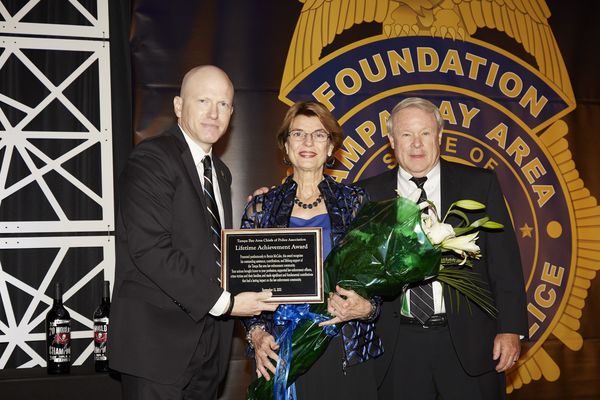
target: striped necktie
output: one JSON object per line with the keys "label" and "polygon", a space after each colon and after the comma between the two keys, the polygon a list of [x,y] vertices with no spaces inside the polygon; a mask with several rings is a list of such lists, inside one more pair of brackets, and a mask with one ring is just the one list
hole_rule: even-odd
{"label": "striped necktie", "polygon": [[[421,323],[424,324],[434,313],[433,287],[431,282],[420,285],[411,288],[410,301],[410,314]],[[414,182],[421,191],[421,194],[418,201],[419,204],[427,199],[426,193],[423,186],[428,177],[412,177],[410,180]]]}
{"label": "striped necktie", "polygon": [[220,263],[221,251],[221,226],[219,214],[214,192],[212,180],[212,165],[210,156],[206,155],[202,160],[204,171],[203,189],[210,218],[209,222],[210,226],[212,244],[216,250],[216,265],[218,269],[219,282],[220,280],[220,271],[221,267]]}

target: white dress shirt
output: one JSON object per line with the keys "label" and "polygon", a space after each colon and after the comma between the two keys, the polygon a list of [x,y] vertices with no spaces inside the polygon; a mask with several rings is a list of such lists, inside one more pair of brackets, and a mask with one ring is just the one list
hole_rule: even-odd
{"label": "white dress shirt", "polygon": [[[440,163],[438,162],[430,172],[426,175],[427,177],[423,187],[426,193],[427,199],[434,204],[438,213],[438,218],[441,211],[441,193],[440,170]],[[405,198],[417,189],[416,184],[410,180],[413,176],[400,167],[398,167],[397,185],[398,193]],[[442,291],[442,286],[440,282],[434,280],[433,285],[434,313],[446,313],[445,308]],[[402,315],[410,317],[410,300],[411,290],[408,290],[404,299],[402,309]],[[433,213],[432,208],[428,212]]]}
{"label": "white dress shirt", "polygon": [[[211,156],[211,160],[213,159],[212,154],[212,147],[208,154],[196,143],[192,140],[186,132],[179,126],[191,152],[193,160],[197,170],[199,179],[203,188],[204,188],[204,167],[202,162],[203,158],[207,155]],[[224,210],[215,167],[213,161],[212,176],[212,180],[214,193],[219,215],[221,226],[224,226]],[[222,315],[227,309],[231,300],[231,294],[225,290],[209,312],[211,315],[218,316]]]}

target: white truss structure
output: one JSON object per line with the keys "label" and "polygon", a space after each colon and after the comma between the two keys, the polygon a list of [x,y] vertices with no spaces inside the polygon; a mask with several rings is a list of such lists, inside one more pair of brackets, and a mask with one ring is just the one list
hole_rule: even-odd
{"label": "white truss structure", "polygon": [[[30,359],[16,366],[20,368],[46,367],[46,351],[36,352],[45,348],[46,333],[38,333],[53,302],[48,287],[56,278],[57,272],[73,268],[65,258],[70,249],[89,249],[97,254],[98,248],[102,250],[102,260],[96,265],[77,265],[77,271],[85,274],[69,287],[64,287],[63,299],[65,303],[92,282],[104,279],[114,283],[115,252],[114,243],[114,208],[110,72],[108,0],[95,0],[95,13],[90,11],[78,0],[28,0],[11,10],[0,0],[0,75],[8,65],[21,71],[25,71],[40,82],[33,86],[41,87],[38,104],[25,104],[17,98],[11,98],[7,88],[0,87],[0,103],[17,110],[25,116],[12,124],[0,106],[0,151],[4,152],[0,164],[0,207],[6,204],[7,199],[25,189],[28,196],[39,195],[40,199],[27,197],[28,203],[47,202],[56,216],[44,221],[20,220],[0,220],[0,252],[33,252],[37,249],[57,249],[52,260],[40,260],[40,265],[49,265],[48,269],[41,271],[43,278],[37,287],[31,286],[23,276],[15,276],[29,272],[28,268],[47,268],[27,265],[0,265],[0,311],[4,311],[6,318],[0,322],[0,369],[15,366],[10,357],[18,353],[18,360]],[[81,60],[79,65],[67,66],[66,71],[73,71],[60,82],[52,82],[30,57],[32,50],[57,53],[58,60],[66,52],[78,52],[77,56],[68,60]],[[98,79],[98,99],[90,99],[91,104],[99,104],[99,119],[93,122],[86,117],[86,113],[70,101],[66,92],[84,73],[86,79]],[[78,310],[78,302],[67,307],[72,319],[86,328],[71,331],[72,340],[85,343],[84,351],[71,355],[72,365],[80,365],[92,356],[93,348],[93,325],[90,310]],[[46,125],[42,131],[27,130],[27,125],[52,105],[57,103],[77,121],[83,131],[58,131]],[[93,220],[80,220],[66,214],[61,191],[68,187],[68,192],[98,205],[100,217]],[[67,170],[66,163],[81,159],[98,161],[93,167],[100,171],[99,194]],[[53,9],[60,9],[61,2],[68,10],[70,18],[82,21],[79,25],[58,24],[50,20],[41,7],[47,7],[46,1],[50,1]],[[47,139],[78,143],[75,147],[67,145],[57,147],[69,149],[58,155],[44,148]],[[48,236],[48,233],[83,233],[87,232],[107,232],[107,236]],[[18,177],[10,174],[11,160],[16,160],[17,154],[22,161]],[[13,308],[13,300],[26,305],[23,316],[19,317]],[[59,187],[51,187],[49,180],[50,175],[60,180]],[[40,233],[44,236],[15,237],[24,233]],[[99,72],[93,76],[89,74],[90,67]],[[11,257],[2,257],[3,262],[11,262]],[[76,40],[72,38],[86,38],[89,40]]]}
{"label": "white truss structure", "polygon": [[[46,367],[45,354],[38,354],[27,342],[41,341],[45,342],[46,338],[45,333],[37,333],[31,332],[42,323],[53,302],[52,298],[45,294],[59,268],[69,268],[61,263],[70,248],[79,247],[99,247],[103,249],[104,259],[96,265],[89,266],[89,271],[71,287],[64,288],[63,302],[65,302],[98,275],[103,273],[103,280],[110,280],[112,288],[114,281],[114,267],[115,263],[114,238],[110,236],[85,236],[79,237],[12,238],[0,240],[0,250],[7,249],[57,248],[58,252],[38,287],[32,287],[18,278],[7,273],[4,266],[0,263],[0,295],[7,319],[7,323],[0,321],[0,343],[8,343],[7,347],[0,355],[0,369],[3,369],[16,348],[20,348],[30,357],[29,361],[17,367],[22,368],[29,368],[39,366]],[[89,344],[81,354],[72,354],[72,365],[81,365],[86,359],[90,358],[93,351],[93,322],[90,315],[83,315],[74,309],[66,307],[70,314],[72,320],[77,321],[91,329],[80,331],[71,331],[72,340],[83,339],[89,339]],[[9,284],[32,297],[21,320],[17,320],[13,310],[8,290]],[[35,313],[40,303],[47,305],[40,313]]]}
{"label": "white truss structure", "polygon": [[101,38],[109,38],[108,0],[96,0],[97,15],[92,15],[81,3],[76,0],[44,0],[47,1],[67,3],[87,22],[85,25],[73,25],[46,23],[44,21],[34,22],[23,22],[23,20],[31,11],[35,6],[42,2],[42,0],[30,0],[11,16],[8,10],[2,2],[0,2],[0,16],[5,20],[0,22],[0,33],[59,36],[78,37]]}
{"label": "white truss structure", "polygon": [[[114,217],[111,106],[110,81],[110,61],[108,44],[101,41],[7,37],[0,37],[0,71],[9,57],[13,56],[38,79],[48,91],[48,95],[32,108],[0,92],[0,101],[26,114],[15,126],[11,125],[4,112],[0,108],[0,121],[6,130],[0,132],[0,148],[6,147],[4,158],[0,168],[0,203],[9,196],[28,185],[36,183],[45,195],[44,201],[48,201],[58,218],[56,221],[0,221],[0,233],[45,232],[80,232],[93,231],[108,232],[114,230]],[[69,220],[60,204],[60,198],[50,188],[43,177],[52,170],[101,207],[103,216],[98,220]],[[98,129],[86,117],[63,93],[71,83],[97,61],[99,69],[99,99],[96,99],[100,106],[100,128]],[[24,53],[24,49],[35,49],[84,52],[89,55],[75,70],[58,85],[53,84]],[[62,167],[62,164],[97,144],[101,147],[101,180],[102,196],[97,194]],[[43,111],[45,107],[55,100],[59,101],[81,124],[86,132],[24,131],[24,127]],[[80,139],[85,141],[57,158],[52,159],[28,139]],[[7,187],[6,183],[12,152],[19,152],[31,173],[17,182]],[[40,168],[33,161],[29,152],[35,155],[46,164]]]}

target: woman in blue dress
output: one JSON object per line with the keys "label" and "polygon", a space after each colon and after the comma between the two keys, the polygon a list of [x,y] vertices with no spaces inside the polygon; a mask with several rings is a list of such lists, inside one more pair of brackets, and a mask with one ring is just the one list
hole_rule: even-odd
{"label": "woman in blue dress", "polygon": [[[324,174],[325,166],[342,143],[343,137],[342,130],[335,118],[322,104],[315,102],[298,102],[289,109],[277,137],[278,145],[284,153],[284,162],[293,167],[293,175],[289,176],[282,185],[269,190],[266,194],[255,196],[247,206],[241,224],[245,228],[321,227],[323,232],[323,253],[324,257],[343,236],[359,210],[368,200],[366,193],[360,187],[338,183],[332,178]],[[312,400],[338,398],[351,399],[375,399],[377,395],[376,384],[372,359],[382,353],[381,341],[375,333],[373,322],[378,315],[379,305],[377,299],[365,299],[354,292],[337,287],[335,293],[329,293],[328,312],[335,317],[330,322],[344,322],[339,334],[333,339],[324,353],[310,369],[296,381],[296,392],[298,400]],[[273,325],[273,313],[264,313],[259,316],[244,320],[250,352],[255,359],[257,376],[272,379],[278,357],[277,352],[279,348],[276,339],[278,326]]]}

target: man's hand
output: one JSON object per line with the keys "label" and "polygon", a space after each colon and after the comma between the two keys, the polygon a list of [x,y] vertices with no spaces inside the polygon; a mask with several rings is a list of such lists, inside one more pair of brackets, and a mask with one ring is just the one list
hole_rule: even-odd
{"label": "man's hand", "polygon": [[497,372],[504,372],[513,366],[517,361],[520,355],[521,345],[519,335],[510,333],[500,333],[495,336],[493,350],[493,360],[499,360],[495,368]]}
{"label": "man's hand", "polygon": [[[270,375],[268,371],[270,371],[275,374],[276,367],[275,365],[278,360],[278,354],[274,351],[279,349],[279,345],[275,341],[274,337],[267,332],[261,329],[255,329],[252,333],[252,339],[255,351],[256,371],[258,377],[264,377],[268,382],[270,379]],[[271,361],[271,360],[275,360],[275,364]]]}
{"label": "man's hand", "polygon": [[330,293],[328,300],[328,313],[335,317],[334,318],[320,323],[319,326],[324,326],[331,325],[355,319],[364,319],[372,312],[372,306],[371,302],[365,299],[352,290],[348,290],[344,289],[339,286],[336,286],[336,293]]}
{"label": "man's hand", "polygon": [[277,303],[270,303],[264,302],[272,297],[272,292],[268,291],[263,292],[242,292],[235,296],[234,305],[230,315],[238,317],[245,317],[258,315],[263,311],[275,311],[278,305]]}
{"label": "man's hand", "polygon": [[266,194],[270,189],[267,187],[261,187],[257,189],[252,193],[252,194],[247,197],[247,202],[249,202],[255,197],[259,195]]}

